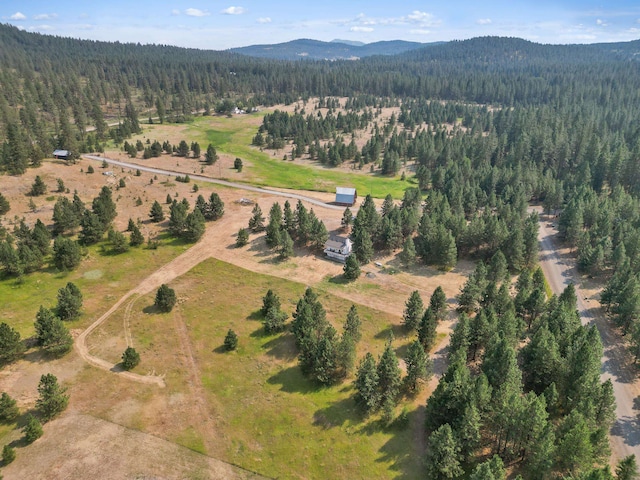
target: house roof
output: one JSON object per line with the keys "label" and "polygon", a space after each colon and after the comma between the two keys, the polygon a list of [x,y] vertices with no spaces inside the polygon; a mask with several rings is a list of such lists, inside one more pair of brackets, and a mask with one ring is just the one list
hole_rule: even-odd
{"label": "house roof", "polygon": [[334,248],[338,249],[345,245],[346,241],[347,243],[348,238],[343,236],[333,235],[335,236],[330,237],[325,244],[325,248]]}
{"label": "house roof", "polygon": [[69,155],[69,151],[67,150],[63,150],[55,149],[53,153],[54,156],[67,156]]}
{"label": "house roof", "polygon": [[348,195],[353,196],[357,193],[355,188],[337,187],[336,188],[336,195]]}

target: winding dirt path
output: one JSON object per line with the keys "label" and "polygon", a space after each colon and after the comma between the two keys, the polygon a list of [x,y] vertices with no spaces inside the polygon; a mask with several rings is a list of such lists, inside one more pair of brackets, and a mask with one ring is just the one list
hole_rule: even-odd
{"label": "winding dirt path", "polygon": [[[214,256],[211,245],[217,243],[218,227],[224,219],[214,224],[208,225],[204,235],[198,242],[182,254],[160,268],[146,278],[142,280],[140,284],[120,298],[110,309],[97,319],[77,337],[74,346],[79,355],[88,363],[104,370],[110,371],[134,381],[147,384],[155,384],[161,387],[165,386],[164,376],[151,374],[147,375],[142,375],[123,370],[117,365],[91,354],[87,345],[87,337],[124,304],[128,301],[124,317],[124,332],[127,345],[132,346],[132,339],[128,323],[132,307],[138,297],[149,293],[161,286],[186,273],[203,261]],[[344,207],[328,204],[318,199],[295,193],[272,190],[194,175],[191,177],[196,180],[214,183],[234,188],[286,198],[297,199],[321,207],[334,210],[343,210]],[[84,155],[85,158],[101,162],[105,160],[109,163],[130,168],[136,168],[153,173],[174,175],[183,173],[147,167],[91,155]]]}

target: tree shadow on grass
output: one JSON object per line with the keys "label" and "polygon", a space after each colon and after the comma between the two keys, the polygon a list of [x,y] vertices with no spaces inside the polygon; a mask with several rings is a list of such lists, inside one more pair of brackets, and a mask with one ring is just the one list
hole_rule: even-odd
{"label": "tree shadow on grass", "polygon": [[343,274],[339,274],[328,278],[328,283],[338,285],[347,285],[353,282],[352,280],[349,280],[345,278]]}
{"label": "tree shadow on grass", "polygon": [[149,305],[143,308],[143,313],[148,314],[155,314],[164,313],[154,304],[150,305]]}
{"label": "tree shadow on grass", "polygon": [[414,333],[406,329],[403,325],[397,325],[393,324],[395,325],[390,325],[385,328],[377,333],[374,337],[376,339],[380,339],[387,340],[391,332],[394,338],[403,338]]}
{"label": "tree shadow on grass", "polygon": [[262,314],[262,310],[260,309],[253,311],[251,314],[246,317],[249,320],[261,320],[264,318]]}
{"label": "tree shadow on grass", "polygon": [[314,417],[313,425],[326,430],[336,427],[341,427],[345,425],[351,425],[360,424],[365,418],[357,407],[353,396],[349,396],[324,408],[318,410],[314,413]]}
{"label": "tree shadow on grass", "polygon": [[422,434],[416,429],[423,429],[422,417],[420,410],[425,408],[420,406],[419,408],[407,413],[405,418],[396,419],[392,424],[386,427],[386,431],[393,433],[392,437],[379,449],[380,457],[376,459],[377,462],[389,464],[391,470],[400,473],[393,478],[409,479],[418,478],[422,477],[421,459],[423,458],[422,443],[415,440],[416,435]]}
{"label": "tree shadow on grass", "polygon": [[297,357],[297,350],[295,344],[295,339],[292,333],[285,332],[262,345],[262,349],[266,350],[266,354],[275,358],[289,362],[295,360]]}
{"label": "tree shadow on grass", "polygon": [[323,388],[304,377],[299,367],[297,366],[292,366],[279,371],[279,372],[269,378],[267,382],[272,385],[280,385],[280,390],[289,393],[297,393],[306,394],[315,392]]}

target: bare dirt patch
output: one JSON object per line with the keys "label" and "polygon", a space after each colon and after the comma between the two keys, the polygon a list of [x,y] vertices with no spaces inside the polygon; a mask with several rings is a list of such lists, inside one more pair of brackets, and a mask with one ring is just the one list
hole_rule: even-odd
{"label": "bare dirt patch", "polygon": [[180,479],[260,479],[264,477],[195,452],[157,437],[83,414],[69,414],[46,425],[44,436],[29,447],[29,455],[23,455],[19,448],[15,462],[3,468],[3,474],[6,479],[29,478],[46,478],[51,480],[77,478]]}

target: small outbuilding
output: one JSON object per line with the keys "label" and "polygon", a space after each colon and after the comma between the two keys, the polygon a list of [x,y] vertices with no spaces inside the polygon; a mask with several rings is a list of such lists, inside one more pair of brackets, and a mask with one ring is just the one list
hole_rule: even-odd
{"label": "small outbuilding", "polygon": [[353,206],[357,199],[357,192],[355,188],[336,187],[336,191],[335,204],[343,206]]}
{"label": "small outbuilding", "polygon": [[349,238],[340,236],[331,236],[325,244],[324,252],[328,258],[344,263],[346,262],[347,257],[351,255],[352,251],[352,243]]}
{"label": "small outbuilding", "polygon": [[69,159],[70,154],[68,150],[63,150],[56,149],[53,153],[54,158],[58,159],[67,160]]}

